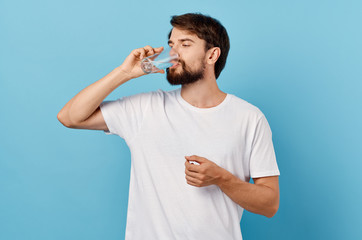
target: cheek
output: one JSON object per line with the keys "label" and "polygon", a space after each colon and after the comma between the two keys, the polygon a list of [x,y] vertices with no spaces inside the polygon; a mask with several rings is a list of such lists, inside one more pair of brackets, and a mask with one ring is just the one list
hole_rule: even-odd
{"label": "cheek", "polygon": [[204,60],[203,58],[201,59],[196,56],[191,56],[187,58],[184,58],[183,60],[185,64],[185,67],[188,69],[194,70],[199,69],[202,65]]}
{"label": "cheek", "polygon": [[190,50],[180,53],[180,59],[184,61],[186,69],[192,70],[196,70],[200,68],[200,67],[204,65],[206,54],[205,52],[199,49],[188,49]]}
{"label": "cheek", "polygon": [[199,71],[202,66],[204,66],[204,59],[194,59],[192,63],[189,66],[189,68],[195,71]]}

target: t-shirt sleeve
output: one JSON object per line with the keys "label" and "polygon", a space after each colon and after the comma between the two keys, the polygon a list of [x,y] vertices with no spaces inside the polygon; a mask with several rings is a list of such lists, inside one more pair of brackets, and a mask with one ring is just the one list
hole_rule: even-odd
{"label": "t-shirt sleeve", "polygon": [[129,96],[126,96],[113,101],[103,101],[100,105],[100,109],[102,113],[104,119],[109,131],[103,131],[108,135],[117,135],[126,140],[130,140],[136,136],[142,124],[147,110],[151,100],[152,91],[147,93],[141,93]]}
{"label": "t-shirt sleeve", "polygon": [[266,118],[263,114],[259,119],[256,126],[253,139],[251,152],[250,159],[250,176],[253,178],[272,176],[280,175],[280,174],[276,160],[276,158],[272,140],[272,132]]}

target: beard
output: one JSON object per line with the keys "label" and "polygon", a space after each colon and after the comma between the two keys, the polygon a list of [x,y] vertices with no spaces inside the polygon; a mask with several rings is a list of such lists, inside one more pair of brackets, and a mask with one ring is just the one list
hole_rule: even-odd
{"label": "beard", "polygon": [[181,65],[182,69],[183,70],[179,73],[175,73],[176,69],[170,69],[168,68],[166,69],[167,77],[168,82],[172,85],[183,85],[190,84],[196,82],[204,77],[205,64],[202,65],[198,70],[194,71],[188,70],[184,61],[180,60],[179,61]]}

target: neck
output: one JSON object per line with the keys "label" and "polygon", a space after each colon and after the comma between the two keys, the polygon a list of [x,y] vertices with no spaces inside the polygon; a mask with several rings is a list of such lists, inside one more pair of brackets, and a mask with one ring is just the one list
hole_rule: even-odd
{"label": "neck", "polygon": [[214,76],[210,77],[205,76],[204,78],[198,81],[191,84],[182,85],[181,91],[181,95],[185,101],[196,107],[201,108],[209,108],[214,107],[220,104],[225,98],[227,94],[223,92],[219,89]]}

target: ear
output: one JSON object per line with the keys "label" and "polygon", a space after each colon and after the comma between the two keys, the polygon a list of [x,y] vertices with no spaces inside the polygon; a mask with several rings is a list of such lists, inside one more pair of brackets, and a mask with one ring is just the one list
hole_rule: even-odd
{"label": "ear", "polygon": [[221,53],[221,49],[218,47],[212,47],[214,48],[210,48],[207,52],[206,57],[207,55],[207,63],[210,64],[215,64],[218,59],[219,58]]}

